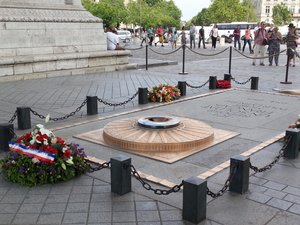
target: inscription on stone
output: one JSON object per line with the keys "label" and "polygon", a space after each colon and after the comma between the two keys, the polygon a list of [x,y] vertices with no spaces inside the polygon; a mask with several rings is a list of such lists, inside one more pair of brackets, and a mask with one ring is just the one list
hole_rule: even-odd
{"label": "inscription on stone", "polygon": [[273,113],[275,111],[279,111],[277,110],[283,111],[288,109],[273,107],[275,106],[268,106],[259,104],[249,103],[235,103],[231,105],[225,104],[218,104],[214,105],[206,106],[203,108],[207,108],[210,113],[218,117],[241,117],[245,118],[256,117],[270,117]]}
{"label": "inscription on stone", "polygon": [[73,5],[73,0],[65,0],[65,4],[68,5]]}

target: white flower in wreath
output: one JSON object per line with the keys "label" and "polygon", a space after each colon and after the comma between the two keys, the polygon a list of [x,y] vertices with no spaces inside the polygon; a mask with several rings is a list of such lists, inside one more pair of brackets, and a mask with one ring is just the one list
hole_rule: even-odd
{"label": "white flower in wreath", "polygon": [[29,143],[32,145],[36,143],[36,136],[33,135],[32,138]]}
{"label": "white flower in wreath", "polygon": [[32,158],[32,161],[35,165],[35,163],[39,163],[40,161],[40,160],[36,158]]}
{"label": "white flower in wreath", "polygon": [[69,149],[67,147],[63,147],[62,150],[63,154],[64,153]]}

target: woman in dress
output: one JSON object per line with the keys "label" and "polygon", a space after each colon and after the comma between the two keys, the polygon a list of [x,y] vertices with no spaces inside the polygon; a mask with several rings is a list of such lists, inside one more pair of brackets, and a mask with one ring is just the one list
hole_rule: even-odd
{"label": "woman in dress", "polygon": [[272,66],[273,61],[273,57],[274,59],[275,65],[278,66],[278,62],[280,51],[280,43],[282,39],[282,35],[281,34],[278,30],[278,27],[274,27],[272,31],[270,32],[268,37],[269,43],[269,49],[268,47],[269,53],[269,66]]}

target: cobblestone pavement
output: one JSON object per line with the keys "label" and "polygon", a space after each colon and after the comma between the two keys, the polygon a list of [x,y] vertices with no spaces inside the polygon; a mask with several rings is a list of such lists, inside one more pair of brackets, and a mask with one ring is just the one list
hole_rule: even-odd
{"label": "cobblestone pavement", "polygon": [[[299,96],[277,95],[273,88],[286,89],[300,88],[299,64],[290,69],[288,79],[294,83],[290,85],[279,83],[285,79],[285,55],[280,56],[280,66],[251,66],[251,60],[238,55],[234,50],[231,71],[232,76],[238,81],[245,81],[252,76],[259,76],[259,91],[248,91],[251,84],[241,85],[233,82],[233,87],[239,89],[217,95],[199,96],[203,94],[212,94],[207,85],[199,89],[187,88],[187,95],[182,102],[169,105],[154,105],[158,108],[147,105],[138,105],[137,97],[124,106],[113,107],[99,103],[99,115],[87,117],[84,107],[76,116],[63,121],[49,123],[49,127],[57,129],[57,135],[76,141],[86,149],[88,154],[106,160],[124,152],[71,138],[73,135],[96,129],[115,118],[119,118],[134,110],[130,115],[145,115],[153,113],[165,113],[203,120],[216,128],[239,132],[239,136],[172,164],[167,164],[130,154],[137,169],[148,174],[176,183],[191,176],[198,175],[221,164],[234,155],[240,154],[285,131],[285,127],[295,119],[299,113]],[[0,224],[49,224],[150,225],[170,225],[191,224],[182,220],[182,191],[166,196],[159,196],[143,189],[139,182],[133,179],[132,192],[123,196],[110,193],[110,171],[105,169],[94,173],[85,175],[71,181],[53,185],[29,188],[7,182],[0,177]],[[150,51],[150,63],[169,61],[179,63],[175,65],[150,67],[148,71],[144,69],[112,72],[85,76],[63,77],[22,81],[0,82],[0,121],[6,123],[12,116],[17,106],[27,106],[44,115],[50,114],[53,118],[63,116],[75,110],[90,94],[112,103],[123,102],[135,94],[139,87],[151,87],[161,82],[176,85],[179,80],[196,86],[205,83],[210,76],[217,76],[220,80],[228,70],[228,49],[224,53],[214,56],[195,56],[189,50],[185,67],[187,75],[178,74],[182,69],[182,52],[178,51],[172,55],[157,55]],[[300,182],[298,178],[300,163],[299,159],[292,160],[282,159],[271,170],[263,173],[251,173],[249,191],[243,195],[227,192],[216,200],[208,196],[207,219],[199,224],[224,225],[244,225],[248,224],[271,225],[299,224],[300,216]],[[282,142],[276,142],[251,156],[251,161],[259,167],[271,162],[282,146]],[[221,188],[228,175],[228,168],[208,178],[208,187],[215,192]],[[131,62],[143,62],[144,49],[132,52]],[[229,46],[220,46],[217,51],[199,49],[195,51],[207,54],[215,54]],[[259,115],[244,116],[249,107],[253,110],[259,111]],[[32,124],[43,123],[41,119],[32,115]],[[167,52],[173,49],[156,47],[155,51]],[[165,188],[154,184],[154,187]],[[17,129],[17,133],[25,132]],[[227,110],[221,110],[224,105]]]}

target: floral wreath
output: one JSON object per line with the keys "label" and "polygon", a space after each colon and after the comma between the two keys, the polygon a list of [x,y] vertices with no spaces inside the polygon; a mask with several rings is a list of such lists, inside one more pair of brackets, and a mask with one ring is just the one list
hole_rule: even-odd
{"label": "floral wreath", "polygon": [[42,125],[38,123],[32,131],[25,134],[11,142],[9,142],[9,151],[7,155],[4,159],[0,160],[0,167],[5,178],[10,181],[26,185],[31,186],[69,180],[74,177],[85,173],[90,168],[85,159],[86,155],[82,147],[81,149],[78,144],[68,144],[61,138],[56,136]]}
{"label": "floral wreath", "polygon": [[170,102],[175,100],[179,97],[181,96],[180,90],[176,87],[166,84],[160,84],[156,86],[151,88],[148,93],[148,98],[150,102]]}

